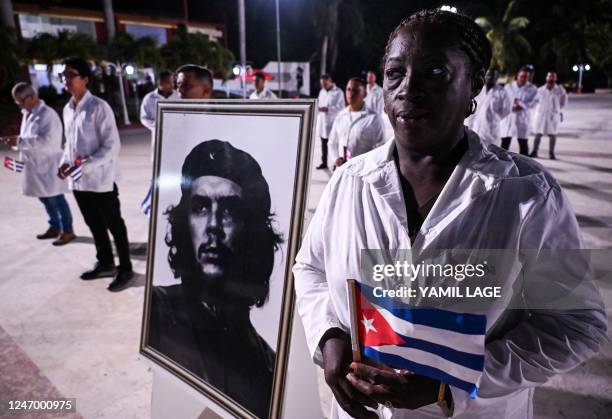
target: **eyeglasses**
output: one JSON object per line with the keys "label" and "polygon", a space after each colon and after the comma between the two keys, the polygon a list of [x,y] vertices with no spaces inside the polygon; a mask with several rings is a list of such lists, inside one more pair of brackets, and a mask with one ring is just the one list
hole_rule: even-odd
{"label": "eyeglasses", "polygon": [[58,74],[59,78],[63,81],[64,81],[77,77],[81,76],[80,75],[79,73],[75,72],[64,71],[64,72]]}

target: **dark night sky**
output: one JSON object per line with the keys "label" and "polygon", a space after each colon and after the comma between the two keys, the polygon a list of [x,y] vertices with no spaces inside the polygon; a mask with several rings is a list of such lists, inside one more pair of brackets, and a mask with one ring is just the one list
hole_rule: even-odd
{"label": "dark night sky", "polygon": [[[339,14],[338,40],[339,44],[338,62],[335,71],[336,78],[341,82],[370,68],[378,68],[389,33],[405,17],[420,9],[438,7],[443,4],[451,4],[464,13],[474,17],[484,14],[496,7],[507,4],[506,0],[475,1],[471,0],[443,1],[411,0],[342,0],[343,4],[355,4],[363,17],[365,27],[356,37],[351,28],[351,13],[345,5]],[[311,61],[312,73],[316,75],[319,65],[320,38],[313,23],[317,12],[326,0],[280,0],[281,14],[281,32],[283,61]],[[545,70],[555,64],[540,54],[540,47],[554,32],[563,30],[549,16],[551,5],[556,4],[575,12],[600,0],[583,0],[579,9],[572,0],[516,0],[521,15],[526,15],[532,21],[525,33],[533,48],[532,54],[523,56],[523,61],[536,64],[536,81],[544,77]],[[275,0],[245,0],[246,7],[247,45],[247,59],[259,67],[276,58]],[[238,58],[237,0],[188,0],[189,18],[196,21],[226,23],[228,46]],[[183,14],[183,1],[153,0],[113,0],[115,11],[145,15],[181,18]],[[102,10],[102,0],[86,2],[74,0],[48,0],[44,1],[24,0],[18,2]],[[560,71],[560,78],[574,76],[569,71]]]}

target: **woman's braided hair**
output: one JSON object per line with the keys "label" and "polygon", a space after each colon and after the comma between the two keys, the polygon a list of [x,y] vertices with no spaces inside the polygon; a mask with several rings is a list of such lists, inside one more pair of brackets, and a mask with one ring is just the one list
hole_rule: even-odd
{"label": "woman's braided hair", "polygon": [[455,39],[459,47],[468,57],[470,61],[470,70],[473,74],[481,70],[487,71],[492,55],[490,43],[481,29],[472,19],[465,15],[439,9],[432,10],[422,10],[403,20],[394,30],[391,34],[386,45],[383,65],[387,58],[390,47],[393,41],[401,31],[417,26],[428,24],[433,24],[440,27],[448,33],[449,39]]}

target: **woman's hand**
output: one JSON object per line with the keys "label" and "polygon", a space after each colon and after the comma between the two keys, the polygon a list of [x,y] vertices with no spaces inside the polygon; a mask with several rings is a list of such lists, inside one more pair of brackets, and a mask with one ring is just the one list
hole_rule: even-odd
{"label": "woman's hand", "polygon": [[436,402],[440,383],[439,381],[404,370],[398,372],[386,366],[372,366],[357,362],[353,362],[349,367],[353,370],[346,377],[353,387],[365,396],[383,405],[391,405],[396,408],[411,409],[416,409]]}
{"label": "woman's hand", "polygon": [[361,393],[347,381],[347,375],[352,358],[350,341],[350,337],[342,332],[337,332],[323,342],[321,347],[323,358],[324,375],[326,381],[339,405],[348,413],[355,418],[378,418],[377,414],[366,409],[365,405],[375,409],[379,406],[375,401]]}

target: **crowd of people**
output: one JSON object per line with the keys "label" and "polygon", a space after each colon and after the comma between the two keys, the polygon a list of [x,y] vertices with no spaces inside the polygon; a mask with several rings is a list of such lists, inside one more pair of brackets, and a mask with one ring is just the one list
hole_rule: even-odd
{"label": "crowd of people", "polygon": [[[352,77],[343,92],[326,73],[320,79],[317,132],[321,142],[322,160],[317,169],[335,169],[304,237],[293,268],[298,309],[313,360],[324,368],[325,378],[334,395],[334,417],[376,417],[369,409],[418,410],[425,417],[455,416],[479,418],[498,411],[503,418],[532,417],[534,387],[590,358],[606,339],[607,320],[597,288],[581,276],[591,307],[584,310],[511,310],[506,306],[487,305],[482,311],[487,318],[486,359],[478,369],[480,383],[478,397],[473,399],[439,375],[352,361],[346,278],[359,278],[362,249],[506,249],[520,260],[523,249],[582,249],[578,223],[557,181],[541,166],[526,156],[537,157],[542,135],[550,136],[550,158],[554,158],[556,132],[567,97],[552,71],[546,75],[546,84],[538,89],[531,82],[533,71],[521,67],[514,80],[503,87],[497,84],[499,73],[490,67],[491,45],[473,19],[439,9],[419,12],[402,21],[391,34],[384,55],[384,89],[377,85],[375,72],[368,72],[367,81]],[[80,276],[84,281],[113,275],[109,291],[122,290],[133,276],[126,225],[121,215],[118,186],[120,139],[111,106],[87,90],[92,73],[85,59],[66,58],[61,78],[71,96],[63,111],[63,129],[60,117],[40,100],[31,85],[19,82],[11,93],[24,114],[20,133],[5,140],[22,153],[24,195],[39,197],[49,214],[49,229],[37,238],[55,238],[54,245],[63,246],[76,238],[64,193],[71,190],[95,243],[97,264]],[[155,138],[155,110],[157,101],[176,99],[210,99],[213,92],[212,72],[203,67],[190,64],[158,75],[156,90],[148,94],[142,104],[141,120]],[[566,291],[571,271],[552,276],[545,265],[525,264],[530,273],[546,276],[551,293]],[[274,99],[274,94],[265,87],[265,77],[258,76],[252,99]],[[394,137],[385,143],[383,113],[390,119]],[[515,274],[500,272],[509,289],[517,286]],[[535,290],[522,283],[520,296],[528,302]],[[513,137],[517,139],[521,155],[507,152]],[[108,230],[114,239],[120,265],[115,265]],[[206,156],[215,143],[198,145]],[[534,146],[529,154],[528,136],[535,133]],[[439,351],[456,351],[442,342]]]}
{"label": "crowd of people", "polygon": [[[80,277],[85,280],[113,276],[109,290],[122,289],[132,276],[127,230],[120,212],[119,192],[116,183],[119,176],[118,156],[120,147],[118,129],[110,106],[87,89],[92,75],[88,63],[79,57],[64,60],[65,69],[61,76],[71,97],[63,112],[64,127],[56,112],[44,103],[30,84],[21,82],[14,86],[11,94],[23,113],[20,134],[4,138],[4,142],[20,151],[23,164],[23,195],[40,198],[49,217],[47,230],[35,237],[39,239],[54,239],[53,245],[62,246],[75,239],[70,208],[63,194],[72,191],[85,221],[95,239],[97,264]],[[545,85],[537,88],[532,84],[533,68],[523,67],[518,72],[515,80],[503,86],[498,84],[499,72],[493,67],[486,72],[482,89],[473,101],[464,124],[478,134],[484,143],[509,148],[513,136],[517,138],[521,154],[537,158],[542,135],[550,136],[549,157],[554,160],[557,129],[568,98],[565,89],[557,83],[556,72],[548,72]],[[327,73],[321,76],[318,109],[317,132],[321,142],[321,162],[316,169],[338,168],[351,159],[374,149],[385,142],[385,124],[389,122],[384,108],[383,89],[378,85],[376,71],[368,71],[366,80],[356,76],[348,80],[344,93]],[[151,133],[151,160],[154,154],[156,105],[159,100],[194,99],[211,99],[213,91],[213,74],[202,66],[187,64],[173,72],[165,70],[158,74],[156,88],[144,96],[141,107],[140,121]],[[270,100],[278,98],[266,85],[265,76],[258,72],[255,76],[255,88],[249,98]],[[115,267],[108,231],[114,236],[120,263]],[[528,148],[529,133],[536,134],[531,153]],[[67,143],[62,147],[63,136]]]}

